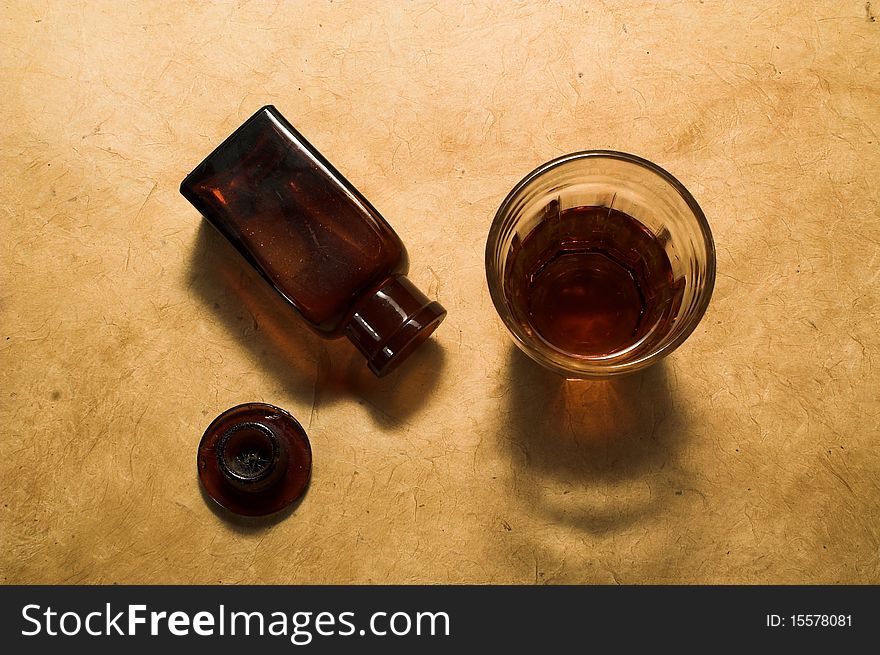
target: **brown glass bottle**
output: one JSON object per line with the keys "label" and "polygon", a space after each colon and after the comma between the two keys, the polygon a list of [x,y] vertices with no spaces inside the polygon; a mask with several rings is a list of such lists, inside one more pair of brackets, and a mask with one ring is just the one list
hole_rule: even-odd
{"label": "brown glass bottle", "polygon": [[318,334],[332,339],[346,335],[365,356],[372,371],[381,377],[391,371],[434,331],[446,315],[444,307],[422,294],[406,276],[409,258],[400,239],[373,206],[272,106],[262,107],[182,181],[180,192],[221,232]]}

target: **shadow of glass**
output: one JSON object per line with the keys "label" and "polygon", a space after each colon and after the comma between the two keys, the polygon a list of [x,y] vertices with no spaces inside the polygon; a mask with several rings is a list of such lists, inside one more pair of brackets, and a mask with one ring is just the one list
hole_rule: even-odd
{"label": "shadow of glass", "polygon": [[190,287],[197,297],[252,354],[258,365],[267,369],[294,395],[313,403],[313,413],[321,407],[354,398],[369,408],[373,421],[390,428],[405,421],[420,409],[438,382],[445,360],[444,350],[433,339],[426,342],[397,369],[384,378],[376,378],[369,370],[359,352],[345,339],[325,340],[312,333],[295,311],[249,266],[231,244],[206,222],[202,220],[193,252],[189,276]]}
{"label": "shadow of glass", "polygon": [[657,512],[665,505],[662,495],[653,492],[651,482],[661,471],[676,467],[684,431],[677,429],[677,417],[663,362],[641,372],[607,380],[567,380],[539,366],[515,348],[511,347],[510,361],[511,383],[508,436],[505,440],[516,466],[528,470],[529,475],[517,476],[517,492],[535,510],[554,520],[593,533],[620,531]]}

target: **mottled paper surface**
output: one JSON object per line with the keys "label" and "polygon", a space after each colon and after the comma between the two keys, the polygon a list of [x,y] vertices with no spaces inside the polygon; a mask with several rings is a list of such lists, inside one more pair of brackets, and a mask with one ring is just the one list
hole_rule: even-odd
{"label": "mottled paper surface", "polygon": [[[2,295],[0,579],[5,583],[405,583],[880,582],[880,416],[878,362],[880,98],[880,8],[861,2],[707,2],[670,3],[205,3],[11,2],[2,7]],[[493,309],[484,280],[483,249],[491,217],[513,184],[537,165],[562,153],[607,147],[637,153],[667,168],[693,192],[710,220],[718,248],[718,277],[712,305],[693,336],[661,366],[614,383],[564,382],[517,354]],[[349,344],[312,337],[178,193],[180,180],[246,117],[267,102],[274,105],[382,211],[409,247],[413,281],[446,306],[450,314],[433,339],[398,374],[376,381]],[[198,487],[195,459],[199,436],[216,413],[245,401],[268,401],[292,411],[309,431],[314,455],[312,486],[295,512],[270,525],[230,522],[210,509]]]}

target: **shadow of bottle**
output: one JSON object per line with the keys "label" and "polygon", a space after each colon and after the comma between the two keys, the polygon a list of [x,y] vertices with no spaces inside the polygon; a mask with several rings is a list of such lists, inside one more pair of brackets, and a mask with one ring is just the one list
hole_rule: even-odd
{"label": "shadow of bottle", "polygon": [[621,531],[660,511],[666,502],[665,494],[657,492],[657,487],[667,487],[666,477],[675,473],[685,431],[681,430],[663,362],[635,374],[606,380],[567,380],[539,366],[515,348],[511,347],[510,362],[511,380],[508,431],[505,439],[515,466],[526,471],[516,477],[516,494],[529,504],[529,508],[556,522],[596,534]]}
{"label": "shadow of bottle", "polygon": [[346,339],[325,340],[311,332],[293,308],[276,293],[244,260],[231,244],[206,222],[202,220],[192,256],[189,283],[196,296],[252,354],[257,364],[270,371],[290,393],[312,404],[313,410],[353,398],[367,406],[376,424],[392,427],[404,422],[420,409],[437,383],[444,364],[445,353],[435,340],[429,340],[418,349],[396,370],[383,378],[376,378],[369,370],[364,359]]}

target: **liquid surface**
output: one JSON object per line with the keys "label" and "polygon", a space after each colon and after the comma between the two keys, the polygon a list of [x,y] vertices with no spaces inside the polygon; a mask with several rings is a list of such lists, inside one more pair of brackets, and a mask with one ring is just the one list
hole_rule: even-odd
{"label": "liquid surface", "polygon": [[513,243],[506,267],[506,283],[516,308],[515,314],[527,330],[533,330],[554,348],[575,356],[604,357],[625,350],[674,318],[679,301],[671,265],[662,241],[637,220],[620,211],[603,207],[578,207],[558,212],[555,201],[548,208],[540,225],[521,242]]}

